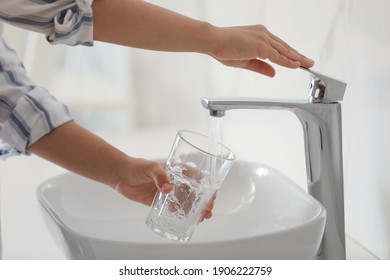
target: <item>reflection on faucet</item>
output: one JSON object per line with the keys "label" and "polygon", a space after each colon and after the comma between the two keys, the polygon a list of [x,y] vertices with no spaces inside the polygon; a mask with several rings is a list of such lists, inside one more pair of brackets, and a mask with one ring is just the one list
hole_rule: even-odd
{"label": "reflection on faucet", "polygon": [[288,110],[294,113],[299,119],[303,127],[305,147],[307,180],[308,180],[308,192],[323,204],[327,211],[327,220],[322,245],[318,253],[318,259],[346,259],[345,246],[344,211],[343,178],[342,143],[341,106],[337,101],[342,101],[347,84],[308,69],[301,68],[311,74],[311,83],[309,93],[309,100],[286,100],[251,98],[210,98],[202,97],[201,102],[202,106],[209,110],[211,116],[218,117],[224,116],[226,110],[241,109],[255,109]]}

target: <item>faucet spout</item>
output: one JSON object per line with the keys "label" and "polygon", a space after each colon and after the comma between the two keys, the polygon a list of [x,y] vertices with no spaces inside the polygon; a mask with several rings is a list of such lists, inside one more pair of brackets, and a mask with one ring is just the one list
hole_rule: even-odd
{"label": "faucet spout", "polygon": [[[202,97],[201,102],[202,106],[209,110],[212,116],[224,116],[226,111],[240,109],[256,109],[289,110],[297,116],[303,126],[308,192],[323,204],[327,212],[327,219],[321,248],[319,248],[317,259],[346,259],[345,245],[344,202],[342,147],[341,105],[336,101],[342,99],[346,87],[345,83],[305,69],[311,73],[311,84],[309,100],[297,100],[249,98],[212,98]],[[313,93],[313,82],[322,87],[321,91],[315,90]]]}
{"label": "faucet spout", "polygon": [[292,109],[296,107],[300,107],[305,104],[305,107],[308,101],[304,100],[289,100],[285,99],[281,100],[277,99],[253,98],[237,98],[221,97],[217,98],[207,97],[201,97],[201,105],[210,111],[210,116],[221,117],[225,115],[225,111],[229,110],[246,109]]}

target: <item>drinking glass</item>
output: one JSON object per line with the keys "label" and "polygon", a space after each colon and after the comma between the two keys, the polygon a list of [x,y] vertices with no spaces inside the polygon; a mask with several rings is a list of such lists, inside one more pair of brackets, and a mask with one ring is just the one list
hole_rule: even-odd
{"label": "drinking glass", "polygon": [[166,172],[174,189],[168,194],[157,191],[148,216],[146,222],[147,226],[156,233],[168,239],[184,242],[190,240],[196,227],[201,220],[208,206],[233,164],[235,157],[231,151],[220,143],[201,134],[195,132],[182,130],[177,135],[166,163]]}

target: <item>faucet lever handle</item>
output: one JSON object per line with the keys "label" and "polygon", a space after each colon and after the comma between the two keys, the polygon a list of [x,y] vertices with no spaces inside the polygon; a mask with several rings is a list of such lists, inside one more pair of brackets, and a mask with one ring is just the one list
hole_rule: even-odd
{"label": "faucet lever handle", "polygon": [[347,84],[344,82],[327,76],[317,72],[310,69],[305,68],[301,67],[302,70],[309,72],[311,77],[309,93],[309,102],[314,103],[332,103],[337,102],[342,100],[346,89]]}

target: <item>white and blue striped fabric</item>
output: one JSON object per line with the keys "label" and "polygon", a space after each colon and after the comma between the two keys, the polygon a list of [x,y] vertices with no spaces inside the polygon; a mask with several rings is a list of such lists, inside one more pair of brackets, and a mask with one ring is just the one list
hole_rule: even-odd
{"label": "white and blue striped fabric", "polygon": [[1,0],[0,9],[0,19],[21,27],[30,30],[46,34],[47,39],[51,44],[84,45],[93,45],[93,20],[91,7],[93,0]]}
{"label": "white and blue striped fabric", "polygon": [[66,106],[55,99],[46,89],[35,84],[28,76],[21,62],[12,48],[8,43],[3,30],[3,21],[23,28],[45,34],[48,41],[52,44],[83,45],[93,46],[93,20],[91,6],[93,0],[1,0],[0,7],[0,157],[26,153],[26,148],[41,137],[62,124],[72,119]]}

